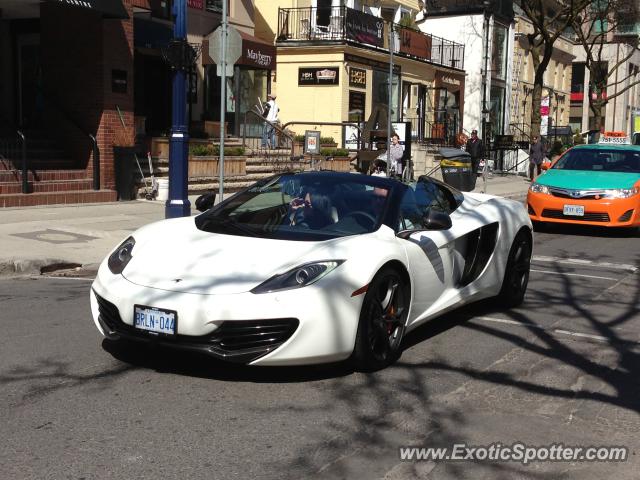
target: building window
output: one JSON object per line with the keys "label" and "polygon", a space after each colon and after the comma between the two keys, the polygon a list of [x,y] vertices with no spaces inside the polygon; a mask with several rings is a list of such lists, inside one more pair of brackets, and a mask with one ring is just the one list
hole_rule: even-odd
{"label": "building window", "polygon": [[585,63],[573,63],[572,66],[571,89],[571,93],[584,93],[585,71]]}
{"label": "building window", "polygon": [[503,80],[506,80],[507,64],[507,28],[495,23],[493,32],[492,53],[492,69],[496,77]]}
{"label": "building window", "polygon": [[393,79],[391,105],[389,101],[389,73],[385,71],[373,70],[373,78],[372,101],[372,106],[381,105],[386,106],[390,104],[392,112],[392,121],[400,121],[400,114],[399,101],[400,93],[399,89],[400,81],[399,75],[394,74]]}
{"label": "building window", "polygon": [[505,95],[505,88],[497,86],[492,86],[490,90],[490,103],[489,120],[491,127],[491,132],[493,136],[503,134],[504,103]]}

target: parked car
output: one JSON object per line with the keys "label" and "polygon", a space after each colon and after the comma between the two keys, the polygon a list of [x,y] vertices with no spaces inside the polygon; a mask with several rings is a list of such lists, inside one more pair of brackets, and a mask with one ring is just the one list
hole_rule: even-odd
{"label": "parked car", "polygon": [[331,172],[284,173],[259,182],[197,216],[165,220],[141,228],[115,248],[102,263],[90,292],[93,320],[100,333],[112,340],[131,340],[202,352],[226,361],[257,365],[296,365],[349,360],[360,370],[375,370],[391,364],[400,354],[405,333],[453,308],[472,301],[497,296],[505,309],[522,303],[527,286],[532,245],[532,227],[522,203],[488,195],[460,192],[427,176],[407,185],[391,178]]}

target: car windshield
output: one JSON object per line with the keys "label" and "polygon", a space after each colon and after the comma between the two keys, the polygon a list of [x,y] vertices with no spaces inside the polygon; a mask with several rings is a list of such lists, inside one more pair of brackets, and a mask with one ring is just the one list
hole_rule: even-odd
{"label": "car windshield", "polygon": [[262,181],[206,212],[196,217],[196,226],[203,231],[236,235],[291,240],[321,240],[373,232],[380,226],[383,213],[386,209],[390,192],[389,187],[375,178],[361,175],[310,172],[294,174],[285,174]]}
{"label": "car windshield", "polygon": [[576,148],[569,151],[557,161],[553,168],[561,170],[575,170],[607,172],[640,173],[640,151],[636,149]]}

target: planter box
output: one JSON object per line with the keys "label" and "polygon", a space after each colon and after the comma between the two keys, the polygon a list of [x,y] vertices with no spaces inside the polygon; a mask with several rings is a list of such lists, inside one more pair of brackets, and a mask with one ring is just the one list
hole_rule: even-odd
{"label": "planter box", "polygon": [[[169,137],[153,137],[151,140],[151,146],[150,150],[153,158],[160,158],[169,159]],[[189,139],[189,145],[194,145],[198,144],[205,145],[210,145],[211,141],[207,139]]]}
{"label": "planter box", "polygon": [[[190,156],[188,162],[188,176],[190,179],[194,178],[211,178],[219,176],[219,156]],[[246,176],[246,157],[234,156],[225,156],[224,161],[224,176],[229,177]]]}
{"label": "planter box", "polygon": [[333,157],[333,160],[325,160],[323,168],[339,172],[351,172],[351,163],[352,159],[349,157]]}

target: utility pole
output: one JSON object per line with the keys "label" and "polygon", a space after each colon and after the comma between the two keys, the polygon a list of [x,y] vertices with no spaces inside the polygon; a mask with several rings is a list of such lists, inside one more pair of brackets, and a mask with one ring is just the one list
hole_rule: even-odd
{"label": "utility pole", "polygon": [[169,194],[165,206],[165,218],[172,218],[190,216],[190,203],[188,199],[188,151],[189,141],[188,126],[186,122],[186,79],[188,50],[191,48],[186,41],[187,15],[186,0],[175,0],[173,11],[175,18],[174,36],[173,43],[182,57],[174,65],[172,89],[172,123],[170,140],[169,163]]}
{"label": "utility pole", "polygon": [[[490,11],[489,13],[490,2],[486,0],[483,2],[484,8],[484,12],[483,35],[484,39],[482,81],[482,132],[483,150],[487,151],[488,143],[487,120],[487,116],[489,112],[487,108],[488,65],[489,54],[488,51],[489,43]],[[486,156],[483,151],[483,156],[486,157]],[[485,157],[485,163],[487,160]]]}
{"label": "utility pole", "polygon": [[393,84],[393,51],[394,47],[393,28],[393,20],[389,22],[389,75],[388,98],[387,133],[387,163],[386,172],[388,177],[390,173],[391,161],[391,155],[390,150],[392,130],[391,124],[392,122],[392,106]]}
{"label": "utility pole", "polygon": [[221,77],[220,75],[221,85],[220,114],[220,141],[219,164],[219,202],[223,201],[224,189],[224,145],[226,110],[226,75],[227,61],[226,57],[227,41],[227,28],[228,24],[227,15],[227,1],[223,0],[222,21],[221,59]]}

